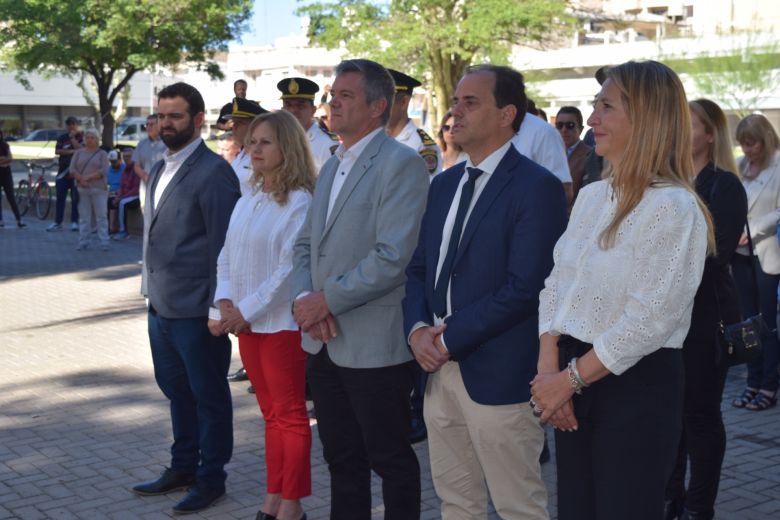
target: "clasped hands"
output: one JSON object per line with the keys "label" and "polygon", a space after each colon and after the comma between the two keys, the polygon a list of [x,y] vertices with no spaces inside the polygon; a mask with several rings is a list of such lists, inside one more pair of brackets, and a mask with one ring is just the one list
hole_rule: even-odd
{"label": "clasped hands", "polygon": [[415,357],[418,363],[426,372],[431,373],[438,371],[444,363],[451,358],[441,339],[442,335],[446,328],[446,324],[442,324],[437,326],[428,326],[420,327],[411,334],[410,338],[410,346]]}
{"label": "clasped hands", "polygon": [[540,423],[544,424],[548,422],[555,428],[566,431],[577,431],[578,425],[574,412],[572,397],[574,393],[568,375],[566,371],[540,371],[531,382],[531,399],[536,408],[541,409]]}
{"label": "clasped hands", "polygon": [[208,328],[212,335],[219,336],[224,334],[231,333],[237,336],[241,333],[250,331],[251,327],[250,323],[246,321],[238,308],[234,306],[231,300],[225,299],[219,301],[219,305],[221,320],[208,319]]}
{"label": "clasped hands", "polygon": [[300,297],[293,302],[293,316],[296,322],[304,333],[308,333],[312,339],[326,343],[338,335],[337,324],[335,318],[328,308],[327,302],[323,291],[316,291]]}
{"label": "clasped hands", "polygon": [[85,176],[77,173],[73,173],[71,174],[77,185],[79,187],[85,188],[89,187],[89,183]]}

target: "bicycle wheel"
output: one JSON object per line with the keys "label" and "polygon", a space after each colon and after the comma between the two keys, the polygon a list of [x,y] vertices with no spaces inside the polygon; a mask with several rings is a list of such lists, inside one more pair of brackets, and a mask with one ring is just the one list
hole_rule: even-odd
{"label": "bicycle wheel", "polygon": [[30,198],[29,182],[26,180],[20,180],[15,194],[16,196],[16,200],[20,215],[20,216],[24,216],[27,212],[29,208],[29,196]]}
{"label": "bicycle wheel", "polygon": [[36,212],[39,219],[44,220],[47,218],[52,204],[52,199],[51,188],[48,183],[42,180],[38,184],[36,188]]}

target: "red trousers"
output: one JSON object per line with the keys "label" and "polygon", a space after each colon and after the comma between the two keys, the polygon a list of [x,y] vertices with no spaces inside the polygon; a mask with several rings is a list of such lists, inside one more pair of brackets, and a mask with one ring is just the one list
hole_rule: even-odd
{"label": "red trousers", "polygon": [[301,347],[301,334],[297,331],[281,331],[272,334],[254,333],[244,333],[239,336],[239,350],[243,365],[254,388],[259,405],[266,424],[265,431],[265,445],[267,476],[267,493],[272,494],[281,494],[283,499],[296,500],[311,494],[311,478],[310,455],[312,436],[305,404],[305,368],[306,354]]}

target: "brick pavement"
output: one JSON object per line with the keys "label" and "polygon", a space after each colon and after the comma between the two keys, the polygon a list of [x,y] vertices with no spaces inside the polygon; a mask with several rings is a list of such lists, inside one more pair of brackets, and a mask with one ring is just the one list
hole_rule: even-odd
{"label": "brick pavement", "polygon": [[[138,498],[128,491],[132,483],[157,476],[168,459],[170,429],[166,401],[155,385],[145,329],[145,307],[138,293],[140,238],[112,244],[111,251],[75,252],[77,237],[73,232],[44,233],[46,223],[27,217],[28,229],[0,228],[0,346],[3,356],[0,366],[0,518],[150,519],[169,518],[170,507],[183,495]],[[780,519],[780,440],[777,434],[780,417],[778,408],[758,414],[725,406],[729,444],[718,503],[718,520]],[[262,422],[254,398],[245,392],[245,384],[233,385],[235,413],[235,451],[228,469],[228,497],[199,517],[219,519],[254,519],[264,488]],[[311,520],[328,518],[329,480],[315,428],[312,456],[313,495],[303,501]],[[439,518],[438,502],[431,483],[425,442],[416,447],[423,471],[423,519]],[[744,383],[744,369],[733,369],[729,379],[725,396],[734,396]],[[374,518],[382,518],[381,489],[374,479]],[[549,463],[542,469],[554,504],[554,467]],[[232,368],[240,364],[235,353]]]}

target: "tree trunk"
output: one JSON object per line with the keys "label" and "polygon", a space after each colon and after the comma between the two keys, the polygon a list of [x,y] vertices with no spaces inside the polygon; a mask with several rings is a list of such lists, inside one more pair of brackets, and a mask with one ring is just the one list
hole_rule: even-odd
{"label": "tree trunk", "polygon": [[429,47],[429,54],[432,67],[433,91],[435,95],[435,102],[431,107],[431,116],[434,122],[433,128],[437,129],[441,119],[451,107],[456,87],[465,70],[469,63],[460,54],[451,54],[441,49]]}
{"label": "tree trunk", "polygon": [[101,141],[105,148],[114,148],[114,137],[115,119],[110,109],[102,115],[102,136]]}

